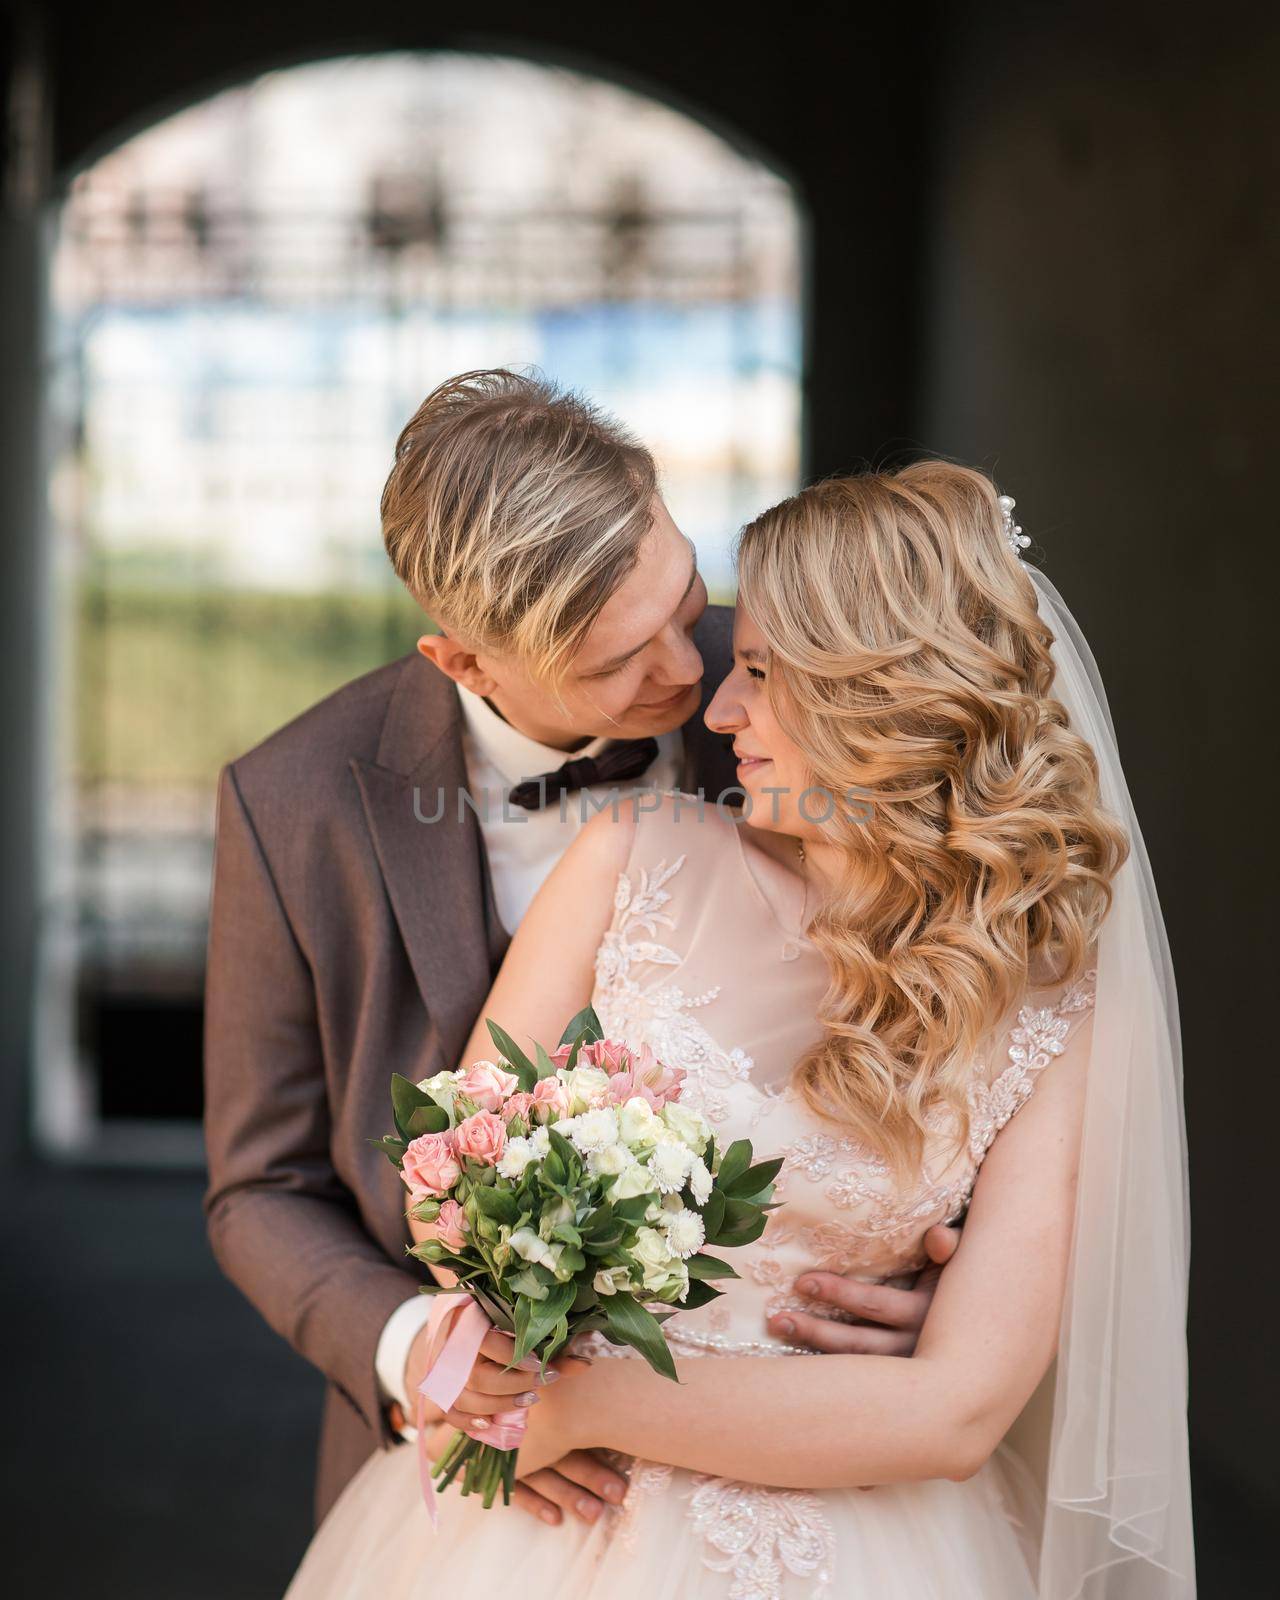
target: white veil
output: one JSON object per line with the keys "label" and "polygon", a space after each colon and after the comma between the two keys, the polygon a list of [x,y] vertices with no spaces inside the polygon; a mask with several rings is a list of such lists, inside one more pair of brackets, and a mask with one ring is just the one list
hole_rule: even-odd
{"label": "white veil", "polygon": [[1055,694],[1098,757],[1103,805],[1128,831],[1131,854],[1114,881],[1114,900],[1100,936],[1095,1010],[1089,1059],[1073,1244],[1056,1361],[1007,1439],[1035,1476],[1043,1518],[1038,1551],[1039,1600],[1191,1600],[1195,1584],[1186,1411],[1187,1389],[1185,1322],[1189,1250],[1189,1195],[1177,997],[1168,946],[1152,873],[1123,774],[1105,693],[1089,646],[1053,584],[1028,565],[1041,616],[1054,634]]}

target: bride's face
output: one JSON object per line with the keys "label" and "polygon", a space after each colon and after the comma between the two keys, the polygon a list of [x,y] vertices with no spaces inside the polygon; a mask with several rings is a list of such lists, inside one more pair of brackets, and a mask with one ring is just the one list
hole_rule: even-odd
{"label": "bride's face", "polygon": [[767,641],[741,603],[735,612],[733,668],[715,693],[704,717],[712,731],[732,736],[739,783],[749,799],[744,809],[750,825],[797,836],[819,838],[823,807],[805,757],[788,736],[770,704],[767,687],[769,656]]}

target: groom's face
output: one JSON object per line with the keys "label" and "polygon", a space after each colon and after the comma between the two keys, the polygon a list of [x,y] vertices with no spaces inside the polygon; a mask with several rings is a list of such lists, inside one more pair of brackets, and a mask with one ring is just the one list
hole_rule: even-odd
{"label": "groom's face", "polygon": [[641,547],[635,568],[609,598],[572,663],[558,700],[518,662],[481,654],[474,659],[493,684],[483,691],[508,721],[539,741],[563,749],[592,737],[638,738],[670,731],[685,723],[698,709],[703,663],[691,636],[708,603],[691,542],[681,534],[660,498],[654,497],[652,526]]}

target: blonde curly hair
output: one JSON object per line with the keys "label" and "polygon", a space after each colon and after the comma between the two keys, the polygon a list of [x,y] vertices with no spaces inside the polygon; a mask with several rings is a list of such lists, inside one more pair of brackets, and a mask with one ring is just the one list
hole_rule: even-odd
{"label": "blonde curly hair", "polygon": [[866,792],[870,805],[837,810],[825,829],[842,848],[846,871],[808,930],[830,967],[821,1038],[796,1066],[797,1083],[811,1108],[881,1153],[901,1179],[919,1171],[930,1108],[941,1100],[955,1108],[960,1148],[968,1135],[967,1084],[974,1056],[1034,976],[1065,982],[1080,974],[1110,904],[1110,882],[1128,852],[1124,832],[1100,807],[1095,756],[1053,696],[1052,636],[1038,615],[1033,585],[1006,540],[995,485],[981,473],[938,460],[819,482],[761,515],[744,529],[738,547],[739,598],[769,642],[768,692],[777,717],[810,765],[813,783],[838,796]]}

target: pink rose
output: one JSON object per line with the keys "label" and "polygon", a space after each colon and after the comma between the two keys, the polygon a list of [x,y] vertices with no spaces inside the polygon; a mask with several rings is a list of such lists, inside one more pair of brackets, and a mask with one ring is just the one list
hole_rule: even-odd
{"label": "pink rose", "polygon": [[507,1139],[505,1125],[500,1117],[488,1111],[480,1111],[460,1122],[453,1131],[457,1152],[461,1156],[486,1165],[495,1165],[503,1152]]}
{"label": "pink rose", "polygon": [[613,1040],[599,1040],[584,1046],[578,1058],[580,1063],[602,1069],[611,1075],[627,1071],[634,1053],[625,1042]]}
{"label": "pink rose", "polygon": [[472,1064],[456,1083],[456,1093],[469,1099],[484,1111],[497,1112],[506,1098],[519,1088],[519,1079],[513,1074],[504,1070],[491,1061],[481,1060]]}
{"label": "pink rose", "polygon": [[498,1112],[505,1124],[509,1124],[516,1116],[522,1117],[527,1125],[531,1125],[533,1120],[534,1094],[524,1091],[519,1091],[509,1096]]}
{"label": "pink rose", "polygon": [[428,1133],[411,1141],[404,1154],[401,1175],[415,1204],[427,1198],[439,1198],[446,1194],[461,1175],[461,1168],[455,1152],[454,1132]]}
{"label": "pink rose", "polygon": [[451,1199],[443,1202],[434,1226],[435,1234],[450,1252],[458,1253],[465,1247],[467,1227],[466,1210],[456,1201]]}
{"label": "pink rose", "polygon": [[540,1121],[547,1122],[553,1112],[559,1115],[567,1115],[570,1103],[569,1096],[562,1082],[553,1075],[538,1080],[532,1092],[532,1103]]}
{"label": "pink rose", "polygon": [[655,1109],[680,1098],[686,1073],[684,1069],[667,1066],[655,1057],[647,1046],[632,1057],[627,1069],[615,1072],[611,1077],[604,1099],[605,1104],[622,1105],[631,1097],[642,1097]]}

